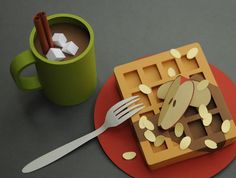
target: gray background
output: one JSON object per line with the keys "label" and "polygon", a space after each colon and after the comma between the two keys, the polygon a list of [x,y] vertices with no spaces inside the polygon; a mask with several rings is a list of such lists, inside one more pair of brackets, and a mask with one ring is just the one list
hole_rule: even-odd
{"label": "gray background", "polygon": [[[98,1],[87,0],[81,1],[69,0],[61,2],[57,0],[38,1],[28,0],[9,0],[0,2],[0,39],[1,43],[0,52],[1,56],[0,65],[0,97],[1,101],[0,108],[0,178],[26,177],[31,178],[102,177],[128,177],[109,160],[103,152],[96,139],[87,144],[56,163],[39,171],[29,174],[23,175],[20,171],[23,166],[34,158],[43,154],[54,148],[93,130],[93,114],[94,104],[99,91],[106,80],[111,74],[115,65],[125,63],[137,58],[196,41],[200,42],[209,61],[222,70],[235,82],[236,52],[235,48],[236,40],[236,1],[202,0],[171,1],[167,0],[163,1],[152,0],[146,1],[129,1],[125,0],[113,1],[104,0]],[[65,12],[78,14],[87,20],[95,30],[95,41],[97,60],[98,84],[96,92],[87,102],[73,107],[59,107],[46,100],[40,92],[25,93],[18,90],[10,76],[9,67],[11,61],[15,55],[28,48],[28,37],[33,25],[32,18],[37,12],[42,10],[50,14]],[[225,169],[215,177],[233,177],[236,173],[236,161],[235,160]],[[25,73],[31,73],[35,70],[32,68]]]}

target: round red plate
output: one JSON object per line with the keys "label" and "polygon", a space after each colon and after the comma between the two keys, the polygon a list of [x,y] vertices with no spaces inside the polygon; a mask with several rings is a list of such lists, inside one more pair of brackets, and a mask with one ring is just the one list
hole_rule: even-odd
{"label": "round red plate", "polygon": [[[236,154],[236,142],[228,146],[223,149],[207,155],[191,159],[158,169],[153,171],[149,170],[145,163],[144,159],[139,149],[138,142],[132,127],[128,121],[115,128],[108,129],[107,131],[98,137],[100,143],[104,151],[114,164],[118,166],[122,170],[129,175],[133,177],[144,178],[149,178],[153,177],[157,178],[172,177],[182,177],[180,178],[189,177],[210,177],[216,174],[226,167],[234,158]],[[104,121],[105,115],[109,108],[117,102],[121,100],[118,90],[114,75],[112,75],[106,82],[100,92],[97,98],[96,103],[94,115],[94,120],[95,128],[101,126]],[[219,86],[225,98],[226,102],[236,123],[236,111],[234,107],[236,104],[236,95],[235,91],[236,87],[235,85],[225,74],[215,67],[211,65],[212,70]],[[135,159],[128,161],[122,159],[122,154],[127,151],[134,151],[138,154]]]}

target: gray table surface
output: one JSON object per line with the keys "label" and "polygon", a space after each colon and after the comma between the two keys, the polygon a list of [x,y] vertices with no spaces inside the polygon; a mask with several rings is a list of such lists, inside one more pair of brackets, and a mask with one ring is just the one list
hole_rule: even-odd
{"label": "gray table surface", "polygon": [[[20,170],[26,163],[50,150],[93,130],[93,111],[96,98],[107,78],[111,75],[114,66],[127,62],[145,55],[157,53],[178,46],[196,41],[201,43],[209,62],[221,69],[235,82],[236,78],[236,44],[236,1],[232,0],[225,1],[215,0],[210,1],[202,0],[159,1],[155,0],[145,1],[129,1],[125,0],[113,1],[103,0],[99,1],[85,0],[73,0],[60,2],[56,0],[41,1],[25,0],[9,0],[0,2],[0,40],[1,44],[0,51],[1,56],[0,65],[0,84],[1,88],[0,97],[1,101],[0,108],[0,178],[26,177],[31,178],[45,178],[106,177],[129,177],[112,163],[105,155],[96,139],[54,164],[31,174],[21,174]],[[86,19],[92,26],[95,32],[95,41],[97,61],[98,83],[96,91],[87,102],[71,107],[60,107],[49,102],[41,92],[35,92],[25,93],[17,89],[9,73],[9,65],[15,55],[28,48],[28,37],[33,25],[32,18],[37,12],[42,10],[50,14],[65,12],[79,15]],[[235,160],[215,177],[235,177],[236,162]],[[29,74],[35,72],[33,67],[25,72]]]}

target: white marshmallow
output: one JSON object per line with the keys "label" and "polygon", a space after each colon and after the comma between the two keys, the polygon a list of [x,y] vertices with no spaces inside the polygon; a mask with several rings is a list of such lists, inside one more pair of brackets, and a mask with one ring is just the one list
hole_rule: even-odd
{"label": "white marshmallow", "polygon": [[67,39],[63,33],[54,33],[52,39],[53,43],[57,46],[60,47],[62,47],[66,44],[67,40]]}
{"label": "white marshmallow", "polygon": [[75,55],[79,48],[76,44],[71,41],[67,43],[66,43],[62,49],[62,51],[66,53],[71,55]]}
{"label": "white marshmallow", "polygon": [[63,52],[62,52],[60,48],[50,48],[46,55],[47,59],[54,61],[58,61],[64,59],[66,57]]}

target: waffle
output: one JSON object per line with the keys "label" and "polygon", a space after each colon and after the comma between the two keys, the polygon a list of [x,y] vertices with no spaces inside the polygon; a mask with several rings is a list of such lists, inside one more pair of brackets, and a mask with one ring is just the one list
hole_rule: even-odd
{"label": "waffle", "polygon": [[[147,57],[122,65],[115,67],[114,71],[122,97],[125,98],[136,95],[140,96],[140,100],[139,103],[144,103],[145,107],[142,111],[132,117],[131,122],[135,130],[142,153],[149,168],[154,169],[169,165],[180,161],[206,154],[212,151],[203,144],[204,140],[207,139],[217,140],[218,147],[217,150],[233,142],[236,137],[236,128],[231,115],[227,107],[206,59],[201,47],[198,43],[194,43],[176,49],[181,53],[181,59],[176,59],[171,55],[169,50],[165,52]],[[202,124],[201,118],[196,108],[189,106],[180,121],[184,126],[184,134],[179,139],[175,136],[173,128],[166,130],[157,127],[158,117],[164,100],[157,98],[157,89],[163,84],[176,78],[168,76],[168,70],[170,67],[174,69],[177,75],[181,75],[190,79],[199,81],[206,78],[210,83],[209,88],[211,92],[211,102],[207,105],[208,111],[213,115],[213,120],[210,126],[206,127]],[[139,118],[144,115],[155,125],[154,132],[156,136],[161,134],[166,137],[163,144],[157,147],[146,139],[143,135],[144,130],[140,129],[138,125]],[[191,137],[193,140],[190,147],[184,150],[181,150],[179,145],[182,138],[187,135]],[[230,120],[231,128],[229,132],[225,134],[221,131],[221,125],[225,119]],[[187,59],[187,52],[193,48],[198,48],[198,53],[196,57],[191,60]],[[146,95],[139,90],[139,84],[144,84],[150,87],[152,91],[151,93]]]}

